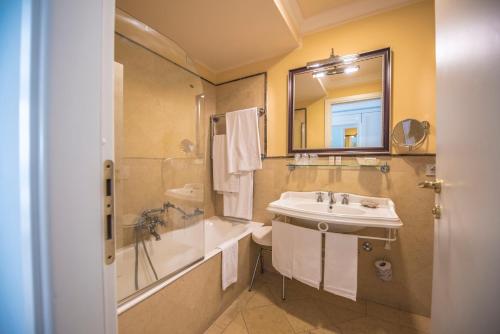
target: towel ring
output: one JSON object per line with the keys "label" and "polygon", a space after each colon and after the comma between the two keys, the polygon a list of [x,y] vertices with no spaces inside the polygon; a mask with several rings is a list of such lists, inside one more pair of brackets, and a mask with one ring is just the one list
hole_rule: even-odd
{"label": "towel ring", "polygon": [[327,232],[329,228],[328,224],[325,222],[319,222],[317,225],[318,230],[320,230],[322,232]]}

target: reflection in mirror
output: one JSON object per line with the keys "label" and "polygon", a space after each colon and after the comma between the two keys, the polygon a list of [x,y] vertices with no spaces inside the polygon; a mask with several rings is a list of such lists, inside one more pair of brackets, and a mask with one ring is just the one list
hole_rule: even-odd
{"label": "reflection in mirror", "polygon": [[290,71],[291,97],[290,102],[293,106],[291,130],[289,153],[306,150],[319,152],[360,150],[365,151],[388,151],[388,123],[389,111],[384,99],[389,99],[389,92],[384,90],[388,74],[388,48],[360,55],[357,61],[349,63],[343,63],[311,69],[305,67]]}
{"label": "reflection in mirror", "polygon": [[410,150],[420,145],[425,139],[427,135],[427,130],[429,126],[429,123],[425,121],[423,122],[413,119],[406,119],[397,123],[393,130],[392,138],[397,145],[401,146],[406,147]]}
{"label": "reflection in mirror", "polygon": [[307,108],[300,108],[294,110],[293,120],[294,124],[294,137],[293,135],[294,141],[294,147],[305,149],[307,146]]}

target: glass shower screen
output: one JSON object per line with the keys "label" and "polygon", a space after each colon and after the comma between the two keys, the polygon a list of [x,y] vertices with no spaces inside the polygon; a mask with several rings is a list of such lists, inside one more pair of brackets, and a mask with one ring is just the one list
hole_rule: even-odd
{"label": "glass shower screen", "polygon": [[123,302],[139,291],[167,278],[204,257],[204,205],[205,145],[200,132],[204,127],[201,115],[203,104],[203,83],[201,78],[132,40],[117,33],[115,39],[115,174],[116,248],[118,300]]}

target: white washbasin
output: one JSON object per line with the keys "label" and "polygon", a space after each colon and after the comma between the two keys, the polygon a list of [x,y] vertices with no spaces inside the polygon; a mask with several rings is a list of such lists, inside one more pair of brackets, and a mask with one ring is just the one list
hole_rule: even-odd
{"label": "white washbasin", "polygon": [[203,198],[204,194],[203,189],[203,184],[195,183],[191,183],[189,184],[185,184],[182,188],[177,188],[167,189],[165,193],[165,197],[174,199],[186,201],[199,203],[203,202]]}
{"label": "white washbasin", "polygon": [[349,205],[333,205],[331,209],[328,203],[318,203],[315,202],[311,203],[296,203],[295,206],[298,209],[312,212],[323,213],[329,213],[347,215],[361,215],[365,214],[365,211],[358,208],[353,207]]}
{"label": "white washbasin", "polygon": [[[341,193],[335,193],[336,203],[330,206],[327,192],[322,192],[323,202],[317,202],[317,192],[286,192],[281,194],[280,199],[269,204],[267,210],[273,213],[295,218],[307,222],[312,225],[317,225],[318,221],[328,223],[330,231],[345,232],[353,232],[368,227],[391,228],[399,228],[403,225],[396,213],[394,203],[388,198],[370,197],[353,194],[349,194],[349,204],[341,204],[342,200]],[[361,205],[362,200],[369,200],[378,203],[378,208],[368,208]]]}

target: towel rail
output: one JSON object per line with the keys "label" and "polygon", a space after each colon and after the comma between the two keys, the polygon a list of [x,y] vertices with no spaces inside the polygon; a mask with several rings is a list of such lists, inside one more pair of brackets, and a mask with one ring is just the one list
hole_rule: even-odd
{"label": "towel rail", "polygon": [[[360,239],[377,240],[386,242],[387,243],[395,242],[397,239],[397,230],[395,229],[390,228],[386,228],[387,233],[387,237],[379,237],[360,235],[355,235]],[[328,224],[325,222],[319,222],[317,226],[317,229],[324,234],[328,232]],[[285,223],[289,223],[288,219],[286,219],[290,217],[284,216],[283,216],[285,219]],[[280,217],[280,215],[276,215],[272,218],[275,219]],[[319,226],[322,224],[326,225],[326,229]],[[350,235],[354,235],[356,234],[352,234]]]}
{"label": "towel rail", "polygon": [[[216,122],[217,122],[219,118],[225,117],[227,115],[224,113],[220,113],[222,114],[217,114],[211,115],[211,118]],[[263,108],[258,108],[258,115],[259,117],[264,115],[265,113],[265,109]]]}
{"label": "towel rail", "polygon": [[[212,159],[213,157],[212,153],[213,141],[213,137],[217,134],[216,131],[216,124],[221,118],[225,118],[226,114],[224,113],[220,113],[222,114],[215,114],[210,116],[210,135],[211,133],[210,140],[210,155]],[[263,116],[267,113],[266,112],[265,108],[258,108],[257,112],[259,117]],[[265,154],[261,154],[261,158],[263,158]]]}

